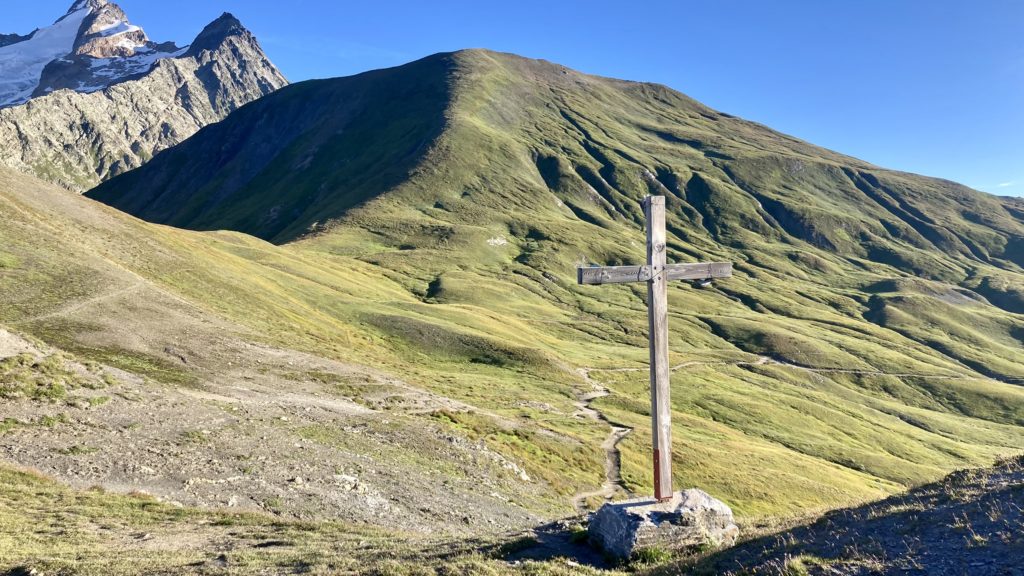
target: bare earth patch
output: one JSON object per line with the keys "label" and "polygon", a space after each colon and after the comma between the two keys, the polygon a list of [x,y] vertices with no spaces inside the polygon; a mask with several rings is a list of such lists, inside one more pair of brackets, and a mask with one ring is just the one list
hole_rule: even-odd
{"label": "bare earth patch", "polygon": [[[270,512],[300,518],[337,518],[409,532],[465,534],[494,533],[535,525],[540,518],[533,511],[544,507],[541,488],[523,480],[519,467],[483,445],[445,430],[425,415],[435,410],[471,408],[421,391],[376,373],[290,351],[247,343],[234,351],[236,360],[224,372],[205,378],[195,387],[167,385],[106,367],[102,368],[116,377],[101,389],[69,392],[68,398],[46,402],[24,399],[5,402],[1,420],[8,422],[0,439],[0,459],[30,467],[80,488],[96,486],[123,493],[142,491],[180,505]],[[0,357],[14,353],[46,354],[47,350],[0,329]],[[369,393],[357,403],[348,395],[363,387]]]}

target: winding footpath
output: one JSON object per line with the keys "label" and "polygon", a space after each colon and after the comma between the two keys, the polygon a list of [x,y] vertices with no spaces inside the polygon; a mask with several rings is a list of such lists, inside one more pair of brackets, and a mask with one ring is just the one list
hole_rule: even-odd
{"label": "winding footpath", "polygon": [[[629,434],[633,432],[633,428],[622,426],[611,421],[608,416],[594,406],[595,401],[610,395],[612,391],[594,379],[592,373],[597,372],[615,373],[630,372],[647,372],[648,368],[606,368],[586,367],[576,369],[584,381],[590,386],[591,390],[579,396],[575,405],[578,410],[573,415],[603,422],[610,427],[610,432],[600,447],[605,453],[605,480],[598,489],[579,493],[573,497],[573,505],[581,515],[589,510],[588,500],[599,497],[607,501],[621,495],[632,498],[633,494],[623,481],[621,473],[621,453],[619,445]],[[891,373],[873,370],[818,368],[807,367],[776,360],[762,355],[753,361],[688,361],[672,367],[672,372],[695,366],[735,366],[746,367],[771,365],[816,374],[847,374],[877,376],[912,377],[945,380],[969,379],[975,377],[959,374]]]}
{"label": "winding footpath", "polygon": [[583,394],[575,404],[578,410],[574,415],[585,417],[608,424],[611,429],[601,447],[605,454],[605,480],[599,489],[580,493],[573,498],[573,505],[579,513],[587,512],[587,500],[598,496],[609,501],[620,493],[629,496],[633,496],[621,478],[621,452],[618,446],[621,441],[633,431],[633,429],[615,424],[602,412],[593,407],[594,402],[611,394],[610,390],[593,379],[590,372],[599,369],[582,368],[577,371],[593,390]]}
{"label": "winding footpath", "polygon": [[49,312],[15,321],[10,323],[12,326],[28,324],[57,317],[68,316],[91,306],[99,304],[105,301],[112,300],[126,295],[141,289],[143,286],[143,281],[138,281],[130,285],[83,300],[69,304],[65,306]]}

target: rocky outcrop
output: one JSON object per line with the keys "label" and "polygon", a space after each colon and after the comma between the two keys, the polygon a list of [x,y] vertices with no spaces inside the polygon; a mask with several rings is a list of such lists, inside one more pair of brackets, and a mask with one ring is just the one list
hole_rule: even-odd
{"label": "rocky outcrop", "polygon": [[691,489],[675,494],[671,501],[659,503],[651,499],[633,500],[607,504],[596,513],[590,524],[589,531],[592,540],[603,548],[607,553],[620,558],[629,558],[644,549],[656,549],[666,551],[682,550],[710,545],[714,546],[733,545],[739,533],[730,508],[701,490]]}
{"label": "rocky outcrop", "polygon": [[709,574],[736,576],[802,575],[807,576],[860,576],[868,574],[882,576],[926,575],[1017,576],[1024,575],[1024,481],[1024,456],[999,461],[991,468],[972,468],[956,472],[939,481],[884,500],[827,513],[813,522],[749,540],[734,548],[713,554],[679,571],[667,570],[664,573]]}
{"label": "rocky outcrop", "polygon": [[180,49],[172,43],[158,44],[150,41],[141,29],[129,24],[121,8],[104,0],[77,2],[61,22],[73,16],[82,20],[72,52],[45,65],[32,98],[23,104],[0,109],[0,163],[77,191],[84,191],[110,177],[138,167],[160,151],[181,142],[206,125],[217,122],[236,109],[287,84],[286,80],[265,55],[255,37],[235,18],[228,13],[206,27],[191,46]]}
{"label": "rocky outcrop", "polygon": [[31,34],[23,36],[16,34],[0,34],[0,47],[2,47],[21,42],[31,38]]}
{"label": "rocky outcrop", "polygon": [[145,32],[139,27],[130,24],[126,14],[118,5],[99,1],[92,6],[89,16],[85,18],[75,43],[73,53],[75,55],[103,58],[128,57],[134,55],[138,48],[146,47],[150,42]]}

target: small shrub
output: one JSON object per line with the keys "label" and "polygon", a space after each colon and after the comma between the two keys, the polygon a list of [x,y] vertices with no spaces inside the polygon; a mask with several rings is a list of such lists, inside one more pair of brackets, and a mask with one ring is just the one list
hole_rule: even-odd
{"label": "small shrub", "polygon": [[10,399],[15,398],[28,398],[33,400],[54,402],[65,398],[69,389],[79,387],[83,383],[77,374],[68,368],[65,355],[55,354],[40,359],[30,354],[20,354],[0,361],[0,398]]}
{"label": "small shrub", "polygon": [[102,396],[100,397],[94,397],[88,398],[88,402],[91,407],[96,407],[101,406],[108,403],[112,399],[107,396]]}
{"label": "small shrub", "polygon": [[67,448],[57,450],[57,452],[64,455],[73,456],[85,455],[92,454],[98,451],[98,449],[80,445],[74,445]]}
{"label": "small shrub", "polygon": [[187,443],[198,444],[206,444],[210,439],[207,432],[194,430],[182,433],[182,440]]}
{"label": "small shrub", "polygon": [[783,576],[808,576],[809,572],[805,562],[802,557],[792,557],[786,559],[782,572]]}
{"label": "small shrub", "polygon": [[576,524],[570,528],[570,529],[568,538],[571,544],[584,545],[589,543],[590,537],[589,532],[585,526]]}
{"label": "small shrub", "polygon": [[673,556],[670,551],[657,547],[646,547],[638,550],[634,552],[631,558],[631,562],[635,564],[646,565],[653,565],[664,564],[671,560]]}
{"label": "small shrub", "polygon": [[273,497],[267,499],[263,501],[263,507],[267,510],[271,512],[276,514],[280,514],[284,508],[284,504],[283,500],[277,497]]}
{"label": "small shrub", "polygon": [[501,558],[535,547],[540,543],[535,536],[523,536],[503,544],[496,550],[496,557]]}
{"label": "small shrub", "polygon": [[0,424],[0,436],[18,427],[21,423],[17,420],[10,418],[5,418]]}
{"label": "small shrub", "polygon": [[38,424],[41,426],[49,428],[54,428],[60,424],[68,422],[68,418],[66,414],[62,413],[54,416],[44,416],[40,418]]}

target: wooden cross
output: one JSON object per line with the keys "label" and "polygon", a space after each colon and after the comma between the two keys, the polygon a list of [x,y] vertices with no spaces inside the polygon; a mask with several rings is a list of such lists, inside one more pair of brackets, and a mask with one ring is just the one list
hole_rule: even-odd
{"label": "wooden cross", "polygon": [[671,437],[670,372],[668,353],[667,301],[667,282],[675,280],[708,281],[712,279],[732,277],[732,263],[667,264],[666,253],[665,196],[647,196],[643,203],[647,226],[647,266],[588,267],[578,269],[578,283],[589,285],[634,282],[647,282],[648,288],[650,371],[655,498],[660,501],[670,500],[673,496],[671,468]]}

